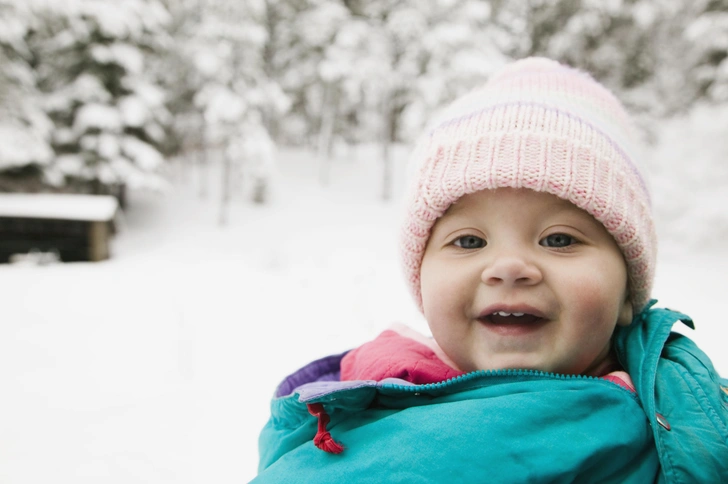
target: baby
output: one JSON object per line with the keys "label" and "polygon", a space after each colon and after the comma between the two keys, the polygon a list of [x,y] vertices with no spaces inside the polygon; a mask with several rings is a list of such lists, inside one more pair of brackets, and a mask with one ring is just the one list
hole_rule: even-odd
{"label": "baby", "polygon": [[588,75],[548,59],[528,58],[506,67],[485,85],[455,102],[419,143],[412,158],[417,167],[404,224],[402,251],[407,280],[433,334],[430,339],[398,326],[350,352],[315,361],[282,381],[272,404],[272,417],[261,434],[258,482],[718,482],[728,480],[728,394],[708,358],[689,339],[669,330],[677,320],[692,325],[687,316],[654,306],[650,298],[656,259],[656,240],[648,190],[638,168],[630,121],[618,99]]}

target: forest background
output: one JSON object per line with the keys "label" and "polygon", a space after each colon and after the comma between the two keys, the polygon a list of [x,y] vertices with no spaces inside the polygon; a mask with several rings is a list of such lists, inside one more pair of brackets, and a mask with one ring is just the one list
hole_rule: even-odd
{"label": "forest background", "polygon": [[396,233],[409,149],[429,118],[454,97],[486,81],[493,71],[514,59],[541,54],[583,68],[612,89],[635,117],[638,134],[645,143],[644,168],[652,189],[660,243],[656,294],[661,303],[694,316],[698,331],[687,330],[725,376],[728,366],[722,322],[728,228],[728,1],[702,0],[389,0],[123,0],[0,0],[0,192],[61,192],[112,194],[125,204],[109,262],[37,265],[8,264],[0,268],[0,482],[244,482],[256,475],[256,436],[267,419],[269,398],[280,378],[312,359],[355,347],[394,321],[428,331],[409,298],[397,266]]}
{"label": "forest background", "polygon": [[712,233],[728,233],[728,223],[720,213],[705,214],[697,198],[718,200],[728,179],[726,130],[728,126],[728,0],[532,0],[513,2],[498,0],[127,0],[119,3],[90,0],[0,0],[0,191],[67,191],[118,194],[129,188],[164,189],[174,163],[195,163],[204,169],[214,151],[224,151],[223,199],[246,185],[253,199],[264,201],[275,166],[272,153],[275,146],[305,147],[316,151],[320,182],[327,184],[335,150],[367,143],[381,147],[374,162],[381,165],[380,195],[386,200],[392,196],[392,143],[411,143],[432,114],[452,99],[482,82],[509,60],[535,55],[549,56],[584,69],[615,91],[636,117],[641,138],[652,148],[644,163],[657,189],[655,205],[673,229],[694,241],[714,243],[715,238],[690,224],[697,216]]}

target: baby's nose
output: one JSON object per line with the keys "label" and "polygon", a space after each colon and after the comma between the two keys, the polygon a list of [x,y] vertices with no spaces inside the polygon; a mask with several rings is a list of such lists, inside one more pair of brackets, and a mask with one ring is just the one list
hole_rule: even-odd
{"label": "baby's nose", "polygon": [[538,267],[521,256],[512,254],[507,255],[503,255],[492,260],[484,269],[481,276],[483,282],[489,285],[505,284],[514,285],[532,285],[536,284],[542,280],[542,273]]}

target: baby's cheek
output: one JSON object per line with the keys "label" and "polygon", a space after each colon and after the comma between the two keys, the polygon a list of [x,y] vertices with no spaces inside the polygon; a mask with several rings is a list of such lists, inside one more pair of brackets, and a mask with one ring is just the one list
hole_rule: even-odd
{"label": "baby's cheek", "polygon": [[458,281],[450,276],[443,270],[440,275],[430,272],[423,275],[421,290],[423,305],[426,309],[429,306],[441,310],[442,306],[452,305],[455,298],[457,298],[459,291]]}
{"label": "baby's cheek", "polygon": [[594,311],[602,311],[608,307],[617,308],[622,301],[626,286],[626,281],[622,282],[618,277],[610,277],[612,271],[608,269],[594,268],[594,270],[582,274],[574,284],[572,289],[575,297],[582,306],[587,310],[592,307]]}

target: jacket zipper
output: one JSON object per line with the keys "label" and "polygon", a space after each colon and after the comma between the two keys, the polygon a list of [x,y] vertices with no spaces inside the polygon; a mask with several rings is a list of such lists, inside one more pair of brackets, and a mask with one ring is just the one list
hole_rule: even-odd
{"label": "jacket zipper", "polygon": [[401,385],[390,383],[383,384],[381,388],[386,388],[414,392],[440,390],[456,384],[460,384],[483,377],[543,377],[551,379],[566,380],[599,380],[602,378],[585,375],[571,375],[547,372],[536,370],[514,369],[507,369],[503,370],[476,370],[441,382],[418,385]]}

